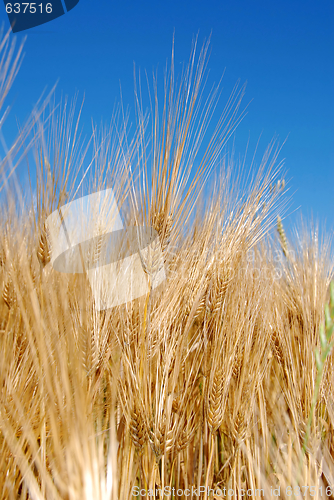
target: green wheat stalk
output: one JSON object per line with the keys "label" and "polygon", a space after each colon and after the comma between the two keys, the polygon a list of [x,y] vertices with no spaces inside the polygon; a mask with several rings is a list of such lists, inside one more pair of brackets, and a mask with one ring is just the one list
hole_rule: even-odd
{"label": "green wheat stalk", "polygon": [[333,346],[332,338],[334,329],[334,281],[332,281],[330,285],[330,303],[325,305],[325,322],[321,323],[319,331],[320,337],[320,351],[317,347],[315,353],[315,359],[317,371],[317,375],[314,392],[311,408],[307,424],[306,431],[303,442],[303,453],[305,454],[309,438],[315,408],[318,398],[326,360],[330,353]]}

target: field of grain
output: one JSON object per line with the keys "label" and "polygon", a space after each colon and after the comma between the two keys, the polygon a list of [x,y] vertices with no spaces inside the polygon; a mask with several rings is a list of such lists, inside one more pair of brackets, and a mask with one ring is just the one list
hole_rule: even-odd
{"label": "field of grain", "polygon": [[[175,77],[172,64],[166,82],[164,103],[152,98],[152,120],[148,121],[137,91],[137,128],[132,140],[128,141],[126,119],[115,120],[112,131],[93,132],[93,167],[86,176],[90,193],[112,187],[128,226],[147,225],[158,232],[167,280],[153,289],[154,257],[142,261],[149,292],[138,299],[104,310],[98,310],[86,274],[58,273],[50,262],[52,251],[45,221],[52,212],[80,193],[76,176],[81,159],[80,139],[74,111],[64,103],[53,107],[41,102],[0,161],[1,216],[0,247],[0,499],[100,500],[142,498],[329,498],[334,496],[334,364],[331,349],[334,315],[333,263],[329,238],[322,238],[304,222],[293,242],[287,239],[281,218],[287,191],[275,144],[270,144],[253,176],[228,155],[215,166],[225,145],[243,115],[243,88],[235,88],[210,141],[204,149],[200,147],[217,97],[215,89],[205,100],[202,95],[208,45],[204,45],[197,58],[194,50],[180,80]],[[0,38],[0,129],[5,128],[6,98],[20,62],[21,49],[12,48],[8,33]],[[34,188],[21,185],[15,170],[29,153],[33,154]]]}

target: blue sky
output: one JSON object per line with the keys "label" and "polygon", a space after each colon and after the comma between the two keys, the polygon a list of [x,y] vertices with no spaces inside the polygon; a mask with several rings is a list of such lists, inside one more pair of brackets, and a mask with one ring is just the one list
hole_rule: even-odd
{"label": "blue sky", "polygon": [[[109,122],[116,102],[120,99],[120,83],[122,88],[123,103],[134,111],[134,83],[133,62],[143,72],[147,70],[149,77],[156,68],[162,85],[165,63],[170,58],[173,33],[175,33],[175,67],[177,73],[183,62],[188,62],[193,37],[198,34],[199,45],[211,35],[208,89],[224,75],[222,83],[223,90],[217,112],[222,111],[236,81],[248,82],[244,104],[250,102],[247,115],[237,129],[235,146],[237,153],[243,154],[249,138],[249,160],[261,134],[259,154],[276,134],[281,142],[287,139],[280,155],[281,160],[285,159],[285,167],[293,200],[290,206],[287,224],[296,222],[301,211],[306,218],[314,217],[322,226],[327,218],[327,231],[334,231],[334,2],[327,1],[218,0],[170,0],[163,2],[159,0],[116,1],[108,0],[80,0],[79,4],[67,14],[47,24],[15,35],[19,41],[27,35],[24,61],[7,100],[13,107],[3,132],[10,143],[16,117],[23,122],[46,87],[49,91],[58,79],[56,98],[62,93],[71,97],[78,91],[80,101],[85,93],[85,101],[82,120],[89,134],[91,120]],[[9,27],[4,8],[0,4],[0,24]]]}

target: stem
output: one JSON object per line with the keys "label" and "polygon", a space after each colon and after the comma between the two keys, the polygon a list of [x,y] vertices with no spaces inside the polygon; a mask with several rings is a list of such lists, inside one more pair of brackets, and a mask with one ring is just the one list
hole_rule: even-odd
{"label": "stem", "polygon": [[211,467],[213,457],[214,447],[214,436],[211,432],[210,449],[210,453],[209,460],[207,468],[205,486],[205,491],[204,500],[207,500],[207,495],[209,478]]}

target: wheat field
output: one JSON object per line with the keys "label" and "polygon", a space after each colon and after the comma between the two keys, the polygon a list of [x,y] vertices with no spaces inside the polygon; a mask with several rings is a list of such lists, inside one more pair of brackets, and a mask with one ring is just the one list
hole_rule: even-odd
{"label": "wheat field", "polygon": [[[196,52],[196,44],[180,78],[174,73],[173,58],[166,77],[163,102],[153,92],[150,120],[142,106],[140,90],[136,89],[137,117],[135,131],[129,140],[127,118],[117,112],[110,130],[92,130],[90,169],[78,174],[90,150],[82,146],[75,110],[66,101],[56,105],[51,94],[41,101],[1,159],[0,304],[0,499],[97,500],[143,498],[329,498],[334,496],[334,365],[331,346],[334,318],[333,262],[329,237],[320,238],[317,229],[302,223],[293,242],[286,237],[282,219],[288,191],[278,158],[280,149],[273,141],[251,174],[231,156],[222,155],[226,143],[243,117],[242,99],[245,87],[235,87],[208,143],[202,143],[219,94],[216,87],[203,99],[208,43]],[[66,202],[79,196],[84,186],[91,193],[111,187],[127,224],[152,226],[159,236],[166,275],[164,283],[153,289],[154,257],[143,263],[149,293],[134,300],[102,311],[97,308],[86,274],[59,273],[51,264],[52,249],[44,221]],[[0,131],[6,127],[6,97],[19,68],[23,51],[10,42],[9,34],[0,34]],[[29,157],[32,186],[23,185],[15,171]]]}

